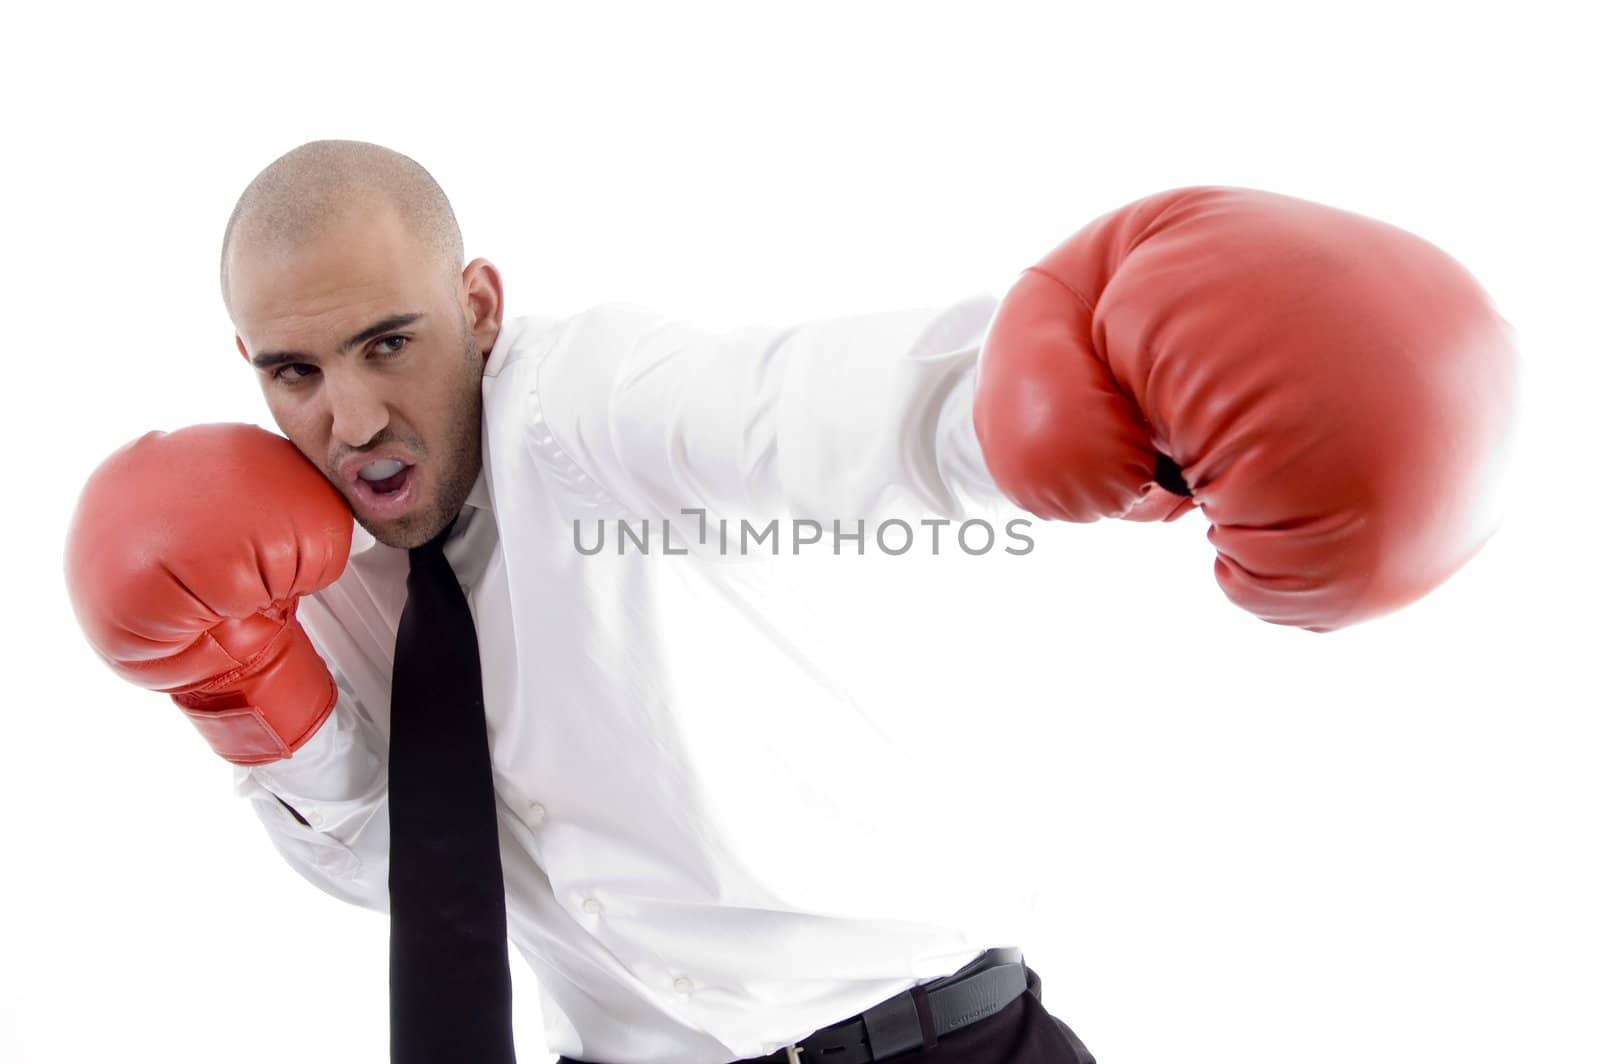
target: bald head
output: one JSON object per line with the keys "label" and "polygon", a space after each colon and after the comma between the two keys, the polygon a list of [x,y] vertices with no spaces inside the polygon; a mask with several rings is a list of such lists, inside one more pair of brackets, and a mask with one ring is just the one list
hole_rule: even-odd
{"label": "bald head", "polygon": [[463,242],[454,213],[442,189],[424,168],[409,157],[379,145],[353,140],[319,140],[300,145],[272,162],[251,181],[239,198],[225,230],[221,255],[220,283],[224,302],[232,316],[235,296],[230,287],[231,264],[241,255],[291,252],[311,243],[337,223],[385,209],[395,213],[442,276],[453,283],[463,269]]}

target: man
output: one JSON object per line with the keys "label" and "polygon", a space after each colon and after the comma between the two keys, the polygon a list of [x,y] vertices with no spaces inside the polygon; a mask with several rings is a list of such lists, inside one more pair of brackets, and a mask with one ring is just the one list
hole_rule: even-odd
{"label": "man", "polygon": [[[1502,324],[1465,272],[1415,237],[1347,214],[1246,190],[1177,190],[1102,217],[1027,274],[1007,299],[717,335],[630,305],[604,305],[567,319],[505,318],[502,277],[486,259],[467,262],[445,195],[413,160],[371,144],[323,140],[281,156],[247,187],[224,234],[222,289],[245,358],[293,452],[245,426],[209,426],[135,441],[97,472],[74,520],[68,572],[81,622],[104,657],[131,679],[171,694],[238,774],[280,851],[306,877],[332,894],[381,911],[403,892],[390,864],[401,797],[426,799],[427,782],[394,786],[405,665],[427,656],[427,643],[401,654],[420,552],[440,545],[472,611],[482,682],[484,724],[508,933],[538,977],[550,1049],[594,1063],[913,1059],[1093,1062],[1080,1040],[1042,1007],[1039,981],[979,896],[998,882],[927,873],[945,858],[854,812],[851,788],[906,786],[897,766],[768,613],[761,566],[726,556],[724,532],[781,518],[866,537],[889,514],[963,521],[1008,498],[1043,517],[1173,519],[1199,504],[1213,521],[1220,583],[1232,598],[1269,620],[1325,631],[1394,609],[1448,577],[1489,535],[1488,480],[1509,422],[1511,357]],[[581,552],[577,526],[609,519],[661,520],[657,551]],[[428,1028],[436,1047],[413,1054],[397,995],[396,1060],[449,1059],[448,1039],[483,1031],[471,990],[459,1015]],[[708,596],[735,622],[687,639],[662,620],[677,594]],[[448,949],[393,984],[424,987],[404,1008],[421,1011]],[[406,926],[451,906],[408,900]],[[141,548],[109,550],[110,529]]]}

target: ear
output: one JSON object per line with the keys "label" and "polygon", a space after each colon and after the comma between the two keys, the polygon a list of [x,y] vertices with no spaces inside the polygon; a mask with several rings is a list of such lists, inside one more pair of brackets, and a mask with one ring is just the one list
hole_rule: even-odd
{"label": "ear", "polygon": [[241,338],[236,334],[235,338],[236,346],[241,356],[245,361],[249,362],[249,357]]}
{"label": "ear", "polygon": [[469,328],[486,358],[492,348],[500,330],[504,308],[502,280],[496,267],[485,258],[475,258],[464,268],[461,280],[460,297]]}

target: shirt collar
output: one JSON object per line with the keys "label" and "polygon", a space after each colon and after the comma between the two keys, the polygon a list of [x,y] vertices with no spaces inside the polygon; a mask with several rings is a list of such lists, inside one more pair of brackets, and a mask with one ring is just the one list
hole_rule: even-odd
{"label": "shirt collar", "polygon": [[465,501],[465,505],[479,509],[491,509],[490,499],[486,484],[484,465],[480,461],[480,468],[474,482]]}

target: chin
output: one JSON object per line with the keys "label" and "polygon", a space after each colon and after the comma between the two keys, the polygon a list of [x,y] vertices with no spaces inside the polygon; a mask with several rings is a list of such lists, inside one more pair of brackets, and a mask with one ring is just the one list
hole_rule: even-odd
{"label": "chin", "polygon": [[376,541],[392,548],[406,550],[419,546],[428,541],[437,529],[423,536],[419,533],[428,531],[426,527],[409,518],[403,518],[392,521],[372,523],[357,516],[357,523],[370,534]]}
{"label": "chin", "polygon": [[404,549],[408,547],[397,535],[398,530],[390,525],[377,525],[371,524],[357,517],[357,523],[379,543],[393,548]]}

